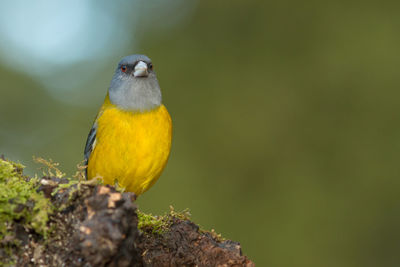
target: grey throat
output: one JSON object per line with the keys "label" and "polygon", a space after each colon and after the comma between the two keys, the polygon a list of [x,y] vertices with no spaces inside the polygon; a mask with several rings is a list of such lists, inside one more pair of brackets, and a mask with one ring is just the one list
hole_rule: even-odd
{"label": "grey throat", "polygon": [[111,82],[109,90],[109,96],[111,103],[124,110],[131,111],[136,111],[143,112],[153,110],[161,105],[162,97],[160,88],[155,72],[149,73],[148,77],[135,77],[132,75],[127,75],[117,70]]}

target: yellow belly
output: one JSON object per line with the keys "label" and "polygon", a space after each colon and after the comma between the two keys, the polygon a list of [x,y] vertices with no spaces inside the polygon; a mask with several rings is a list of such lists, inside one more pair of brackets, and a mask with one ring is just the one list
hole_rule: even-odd
{"label": "yellow belly", "polygon": [[97,120],[97,126],[96,141],[88,162],[88,180],[98,176],[103,179],[104,183],[114,185],[117,181],[119,186],[123,187],[128,191],[133,192],[138,196],[147,190],[154,184],[161,174],[167,162],[170,153],[172,134],[172,125],[170,116],[164,104],[154,110],[143,113],[135,113],[123,111],[108,103],[103,107]]}

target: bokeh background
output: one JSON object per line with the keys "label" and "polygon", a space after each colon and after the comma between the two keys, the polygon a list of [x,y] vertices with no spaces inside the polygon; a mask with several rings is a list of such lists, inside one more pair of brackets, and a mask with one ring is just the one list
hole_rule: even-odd
{"label": "bokeh background", "polygon": [[194,221],[242,244],[244,253],[261,266],[400,266],[400,166],[399,162],[400,138],[399,72],[400,68],[400,2],[358,1],[245,1],[231,0],[209,1],[162,0],[152,1],[35,1],[5,1],[0,4],[0,152],[27,165],[27,174],[40,173],[32,160],[33,155],[56,160],[70,176],[81,159],[85,141],[95,115],[103,100],[115,67],[123,56],[135,53],[145,53],[153,59],[163,92],[164,102],[172,116],[174,124],[174,143],[169,163],[159,182],[138,200],[141,210],[157,214],[167,212],[170,204],[179,210],[190,208]]}

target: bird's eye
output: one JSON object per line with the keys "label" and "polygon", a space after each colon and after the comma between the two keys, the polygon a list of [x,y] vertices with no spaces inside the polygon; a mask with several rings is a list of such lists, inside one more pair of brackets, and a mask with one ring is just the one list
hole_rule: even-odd
{"label": "bird's eye", "polygon": [[124,72],[126,72],[127,68],[126,65],[122,65],[121,67],[121,71]]}
{"label": "bird's eye", "polygon": [[153,64],[151,63],[150,64],[149,62],[148,67],[151,71],[153,68]]}

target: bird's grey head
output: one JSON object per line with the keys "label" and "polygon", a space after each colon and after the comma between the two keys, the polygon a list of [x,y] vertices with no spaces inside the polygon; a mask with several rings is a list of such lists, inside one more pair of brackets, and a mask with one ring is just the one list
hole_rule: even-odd
{"label": "bird's grey head", "polygon": [[113,76],[109,90],[109,96],[111,103],[124,110],[131,111],[138,111],[142,112],[151,110],[161,105],[161,91],[152,64],[151,59],[144,55],[132,55],[124,58],[120,61]]}

